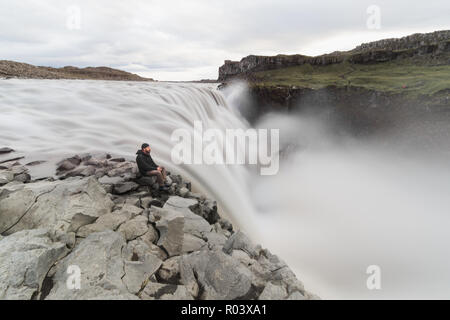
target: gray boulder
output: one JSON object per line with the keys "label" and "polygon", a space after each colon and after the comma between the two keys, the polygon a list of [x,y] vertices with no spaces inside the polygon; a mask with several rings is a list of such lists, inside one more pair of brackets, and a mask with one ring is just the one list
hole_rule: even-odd
{"label": "gray boulder", "polygon": [[127,182],[118,183],[114,185],[113,192],[116,194],[122,194],[130,192],[135,190],[138,189],[139,185],[136,183],[131,181],[127,181]]}
{"label": "gray boulder", "polygon": [[259,254],[258,248],[252,242],[243,232],[239,231],[235,233],[226,241],[226,242],[223,247],[223,251],[226,253],[231,254],[232,250],[234,249],[241,250],[247,253],[250,257],[254,258],[258,256]]}
{"label": "gray boulder", "polygon": [[124,214],[127,218],[128,220],[133,218],[139,215],[143,212],[143,209],[134,205],[133,205],[126,203],[122,206],[120,206],[117,213],[120,214]]}
{"label": "gray boulder", "polygon": [[189,292],[196,298],[199,293],[199,287],[203,288],[203,293],[199,298],[203,300],[214,299],[219,299],[224,300],[233,299],[246,298],[252,294],[251,280],[252,276],[250,271],[233,258],[221,251],[217,250],[213,251],[208,250],[204,250],[181,256],[180,263],[180,267],[181,283],[185,285]]}
{"label": "gray boulder", "polygon": [[[186,207],[175,207],[170,204],[171,197],[168,201],[169,205],[166,203],[162,209],[155,207],[151,207],[151,212],[156,220],[156,227],[160,234],[158,245],[163,247],[170,256],[178,255],[182,253],[190,252],[198,250],[206,246],[206,242],[203,240],[203,236],[207,233],[212,231],[212,227],[201,217],[193,213]],[[179,198],[185,200],[190,200],[188,199]]]}
{"label": "gray boulder", "polygon": [[163,208],[167,208],[177,210],[181,210],[183,211],[185,209],[189,210],[189,207],[193,206],[197,204],[198,204],[198,200],[195,199],[183,198],[179,196],[171,196],[166,202]]}
{"label": "gray boulder", "polygon": [[0,221],[0,233],[11,234],[18,231],[43,227],[66,232],[76,232],[81,226],[93,223],[100,216],[110,212],[114,204],[94,177],[87,178],[71,178],[66,180],[48,181],[43,181],[0,188]]}
{"label": "gray boulder", "polygon": [[287,299],[288,300],[307,300],[307,297],[306,297],[298,291],[294,291],[292,294],[291,293]]}
{"label": "gray boulder", "polygon": [[[122,280],[125,275],[124,266],[124,262],[122,258],[122,250],[126,244],[125,240],[120,233],[109,231],[93,233],[79,243],[77,247],[55,267],[55,273],[52,279],[54,285],[46,299],[80,300],[93,299],[138,299],[135,295],[130,294],[127,289]],[[69,274],[67,273],[69,266],[77,266],[81,272],[80,287],[79,289],[67,285]]]}
{"label": "gray boulder", "polygon": [[283,300],[287,298],[287,292],[285,288],[279,285],[276,285],[270,282],[268,282],[265,287],[263,291],[259,297],[258,300]]}
{"label": "gray boulder", "polygon": [[127,241],[135,239],[140,236],[144,235],[148,230],[149,229],[148,224],[148,218],[147,218],[143,216],[138,216],[124,223],[119,227],[118,231],[123,234],[125,238]]}
{"label": "gray boulder", "polygon": [[38,292],[41,290],[43,281],[52,265],[66,254],[67,250],[64,243],[56,242],[51,241],[49,230],[43,229],[36,229],[34,230],[24,230],[0,239],[0,300],[11,299],[29,300],[33,297],[37,297]]}
{"label": "gray boulder", "polygon": [[123,281],[127,288],[130,293],[137,294],[142,290],[149,279],[159,268],[163,261],[156,256],[148,253],[143,256],[142,261],[125,261],[125,276],[123,277]]}
{"label": "gray boulder", "polygon": [[0,170],[0,186],[4,185],[14,180],[14,175],[12,171],[8,170]]}
{"label": "gray boulder", "polygon": [[180,276],[180,256],[175,256],[168,259],[163,262],[161,267],[158,272],[158,275],[160,279],[167,283],[177,284],[179,280]]}
{"label": "gray boulder", "polygon": [[7,147],[1,147],[0,150],[0,154],[2,154],[9,153],[15,151],[11,148]]}
{"label": "gray boulder", "polygon": [[77,235],[79,237],[87,237],[89,234],[109,230],[115,231],[120,225],[124,223],[128,220],[127,215],[116,211],[117,212],[112,212],[101,216],[97,219],[95,223],[83,226],[78,230]]}

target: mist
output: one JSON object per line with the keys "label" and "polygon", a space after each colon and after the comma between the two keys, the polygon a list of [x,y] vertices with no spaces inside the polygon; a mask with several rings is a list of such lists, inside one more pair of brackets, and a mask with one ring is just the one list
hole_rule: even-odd
{"label": "mist", "polygon": [[[262,128],[279,128],[282,152],[279,174],[272,176],[253,175],[249,183],[251,194],[257,213],[256,226],[262,236],[262,243],[281,256],[304,282],[305,287],[325,299],[419,299],[448,298],[450,293],[450,251],[448,247],[450,220],[450,201],[448,194],[450,187],[450,171],[443,143],[435,143],[432,147],[417,143],[421,139],[406,139],[401,129],[394,132],[358,138],[346,133],[345,128],[338,128],[334,122],[327,122],[317,115],[271,113],[261,118],[254,126]],[[377,265],[381,271],[381,290],[369,290],[366,284],[369,274],[365,272],[370,265]],[[240,87],[244,102],[250,98]],[[239,107],[247,111],[248,103]],[[415,130],[419,138],[421,133]]]}

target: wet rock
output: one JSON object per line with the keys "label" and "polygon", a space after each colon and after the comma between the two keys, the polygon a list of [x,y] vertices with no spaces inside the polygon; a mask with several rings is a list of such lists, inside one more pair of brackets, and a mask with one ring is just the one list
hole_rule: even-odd
{"label": "wet rock", "polygon": [[244,298],[251,294],[251,272],[237,261],[221,251],[204,250],[186,255],[182,255],[180,261],[180,267],[181,283],[184,284],[191,294],[195,297],[199,294],[199,285],[203,290],[199,298],[203,300],[216,299],[226,300]]}
{"label": "wet rock", "polygon": [[60,172],[69,171],[77,167],[81,162],[81,158],[77,155],[63,160],[57,163],[57,172]]}
{"label": "wet rock", "polygon": [[9,153],[15,151],[11,148],[7,147],[4,147],[0,148],[0,154],[4,154]]}
{"label": "wet rock", "polygon": [[15,157],[9,158],[1,160],[0,159],[0,164],[11,163],[9,162],[14,162],[16,161],[24,158],[24,156],[17,156]]}
{"label": "wet rock", "polygon": [[[82,240],[76,248],[56,265],[55,273],[52,279],[54,285],[46,299],[52,300],[56,299],[60,300],[115,299],[138,299],[135,295],[129,293],[122,280],[125,275],[124,266],[124,262],[122,258],[122,249],[126,245],[125,240],[119,233],[111,231],[90,234],[86,239]],[[80,289],[76,289],[68,288],[67,284],[68,270],[69,266],[76,266],[81,273]]]}
{"label": "wet rock", "polygon": [[67,253],[65,244],[52,241],[49,231],[45,229],[37,229],[33,230],[24,230],[0,239],[0,300],[13,299],[28,300],[37,295],[41,288],[46,275],[52,265]]}
{"label": "wet rock", "polygon": [[95,173],[96,169],[92,166],[79,166],[74,169],[67,172],[66,173],[59,171],[56,173],[58,174],[60,179],[66,179],[70,177],[74,177],[79,176],[84,177],[93,176]]}
{"label": "wet rock", "polygon": [[83,164],[86,165],[93,166],[97,168],[104,168],[108,166],[108,164],[107,160],[103,159],[93,158],[92,157],[88,159],[83,161]]}
{"label": "wet rock", "polygon": [[47,161],[41,160],[35,160],[37,161],[32,161],[25,164],[27,166],[33,166],[42,164],[46,162]]}

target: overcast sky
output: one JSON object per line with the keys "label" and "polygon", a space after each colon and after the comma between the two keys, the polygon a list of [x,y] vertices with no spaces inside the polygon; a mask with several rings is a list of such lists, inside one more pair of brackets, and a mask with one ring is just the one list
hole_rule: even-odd
{"label": "overcast sky", "polygon": [[450,0],[350,1],[346,0],[336,1],[282,1],[209,0],[199,1],[192,0],[172,1],[128,0],[124,1],[106,0],[67,1],[63,0],[0,0],[0,59],[12,60],[34,64],[59,67],[69,65],[81,67],[106,65],[160,80],[186,80],[208,78],[217,79],[218,69],[225,59],[238,60],[250,54],[268,55],[297,53],[315,55],[340,50],[348,50],[362,43],[385,38],[400,37],[414,33],[450,29]]}

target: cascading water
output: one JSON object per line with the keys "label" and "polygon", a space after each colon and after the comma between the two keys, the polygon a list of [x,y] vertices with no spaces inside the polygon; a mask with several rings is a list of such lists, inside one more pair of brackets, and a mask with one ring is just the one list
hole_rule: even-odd
{"label": "cascading water", "polygon": [[[239,88],[230,88],[223,94],[215,89],[215,85],[162,83],[53,80],[13,80],[0,80],[0,146],[9,146],[24,154],[28,160],[49,160],[86,152],[106,152],[131,159],[142,142],[150,143],[155,160],[190,179],[195,187],[215,198],[227,216],[256,241],[282,257],[305,283],[306,288],[324,298],[418,298],[449,297],[450,267],[448,246],[450,171],[445,163],[427,158],[404,157],[374,144],[363,144],[351,139],[337,140],[327,132],[326,125],[308,118],[268,115],[256,125],[263,128],[279,128],[282,148],[292,144],[297,146],[281,160],[279,173],[273,176],[261,176],[251,165],[172,165],[171,153],[174,143],[171,139],[172,131],[182,128],[192,132],[195,119],[201,121],[204,128],[227,129],[250,127],[237,110],[238,101],[245,98]],[[382,270],[382,290],[371,290],[366,287],[366,267],[377,264]]]}
{"label": "cascading water", "polygon": [[[254,225],[248,221],[253,213],[252,203],[245,198],[249,171],[243,166],[172,165],[171,152],[175,142],[171,140],[171,135],[174,130],[183,128],[193,133],[193,121],[201,121],[204,128],[216,128],[222,130],[233,128],[246,128],[248,125],[245,120],[229,108],[222,94],[216,90],[214,85],[131,82],[53,80],[3,80],[0,86],[0,110],[1,116],[0,145],[10,145],[25,154],[29,160],[58,159],[64,156],[88,152],[107,152],[128,158],[134,158],[136,151],[144,141],[150,143],[156,161],[171,170],[177,172],[190,179],[197,188],[217,199],[231,220],[248,230]],[[198,139],[197,135],[193,135],[193,139]]]}

